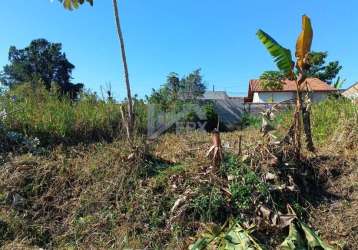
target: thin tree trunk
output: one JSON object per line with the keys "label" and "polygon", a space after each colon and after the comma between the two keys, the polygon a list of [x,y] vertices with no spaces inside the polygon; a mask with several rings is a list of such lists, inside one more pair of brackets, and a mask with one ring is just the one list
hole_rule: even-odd
{"label": "thin tree trunk", "polygon": [[127,136],[130,141],[132,137],[134,121],[133,107],[129,77],[128,68],[126,57],[124,42],[124,40],[121,28],[119,15],[118,6],[117,0],[113,0],[113,4],[115,17],[117,33],[119,38],[120,43],[121,53],[124,70],[124,74],[126,87],[127,91],[128,107],[128,115],[126,124],[127,128]]}

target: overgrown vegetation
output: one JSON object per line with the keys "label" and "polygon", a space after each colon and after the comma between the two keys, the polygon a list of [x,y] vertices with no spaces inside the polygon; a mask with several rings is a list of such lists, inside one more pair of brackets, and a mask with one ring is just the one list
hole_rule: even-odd
{"label": "overgrown vegetation", "polygon": [[[28,83],[20,85],[2,93],[0,96],[0,109],[5,111],[6,115],[2,120],[3,127],[8,131],[20,133],[28,137],[35,137],[39,139],[42,145],[51,145],[61,143],[73,144],[103,140],[110,141],[123,134],[123,129],[120,111],[121,105],[111,99],[107,100],[100,99],[95,93],[88,92],[84,92],[79,96],[78,100],[74,101],[69,98],[58,93],[55,87],[49,91],[40,83],[36,84]],[[146,106],[143,101],[135,98],[135,110],[137,117],[136,127],[138,132],[146,133]]]}
{"label": "overgrown vegetation", "polygon": [[[200,151],[193,155],[176,143],[178,137],[168,136],[150,151],[156,154],[158,158],[128,158],[131,152],[130,148],[123,140],[112,144],[98,143],[88,147],[78,146],[70,148],[59,147],[46,156],[22,155],[10,160],[1,170],[1,217],[2,243],[11,248],[12,244],[21,244],[22,247],[34,245],[41,247],[116,248],[130,247],[135,248],[162,248],[173,249],[187,246],[194,242],[190,237],[204,229],[202,223],[209,225],[222,225],[232,217],[246,223],[257,217],[257,208],[260,203],[270,207],[271,198],[276,204],[276,209],[283,209],[287,199],[280,195],[280,191],[270,191],[273,185],[265,181],[266,162],[258,163],[261,168],[256,169],[241,160],[233,152],[228,154],[218,172],[213,172]],[[253,232],[259,242],[274,246],[283,242],[285,231],[266,231],[264,224],[258,224],[260,230]],[[293,194],[291,202],[297,213],[302,209],[307,216],[307,204],[300,199],[296,200]],[[202,134],[198,139],[190,135],[184,145],[197,141],[199,146],[206,135]],[[181,158],[180,163],[172,163],[173,157],[167,154],[172,150]],[[253,149],[251,143],[245,143],[244,152],[255,151],[257,156],[259,151]],[[232,138],[236,138],[235,134],[223,135],[223,140],[232,143]],[[265,240],[265,232],[275,232],[271,241]],[[272,168],[271,173],[276,173]],[[332,102],[339,100],[328,100]]]}
{"label": "overgrown vegetation", "polygon": [[[255,192],[262,193],[261,180],[243,164],[243,170],[233,170],[241,167],[232,155],[222,169],[223,178],[212,182],[206,182],[207,178],[201,176],[207,170],[191,169],[189,165],[173,165],[157,159],[127,160],[130,151],[124,151],[122,141],[114,144],[101,144],[93,145],[88,149],[78,147],[68,150],[59,147],[48,157],[26,155],[13,160],[4,167],[1,173],[1,207],[1,219],[7,236],[4,240],[10,240],[26,238],[29,244],[44,247],[105,247],[144,246],[152,248],[173,244],[179,244],[180,239],[194,234],[199,222],[212,222],[223,223],[233,213],[237,215],[244,211],[252,210]],[[229,200],[222,189],[228,173],[236,177],[229,183],[233,197]],[[175,205],[183,196],[187,197],[184,204]],[[244,172],[244,180],[239,176]],[[208,177],[214,175],[207,171]]]}
{"label": "overgrown vegetation", "polygon": [[[0,169],[0,245],[10,249],[35,247],[50,248],[133,248],[168,249],[186,248],[209,227],[222,228],[226,225],[239,225],[233,235],[252,235],[259,244],[272,248],[280,245],[288,234],[285,217],[291,218],[286,207],[289,203],[301,221],[318,223],[309,226],[318,226],[324,239],[343,239],[324,230],[324,223],[311,215],[332,216],[323,212],[332,196],[325,193],[330,187],[332,181],[339,180],[348,197],[354,194],[354,176],[346,183],[339,176],[354,174],[354,163],[357,159],[357,107],[345,99],[332,98],[312,106],[313,117],[312,126],[314,138],[330,155],[318,152],[317,156],[298,163],[276,145],[268,144],[255,127],[246,128],[243,132],[221,133],[224,149],[224,161],[217,167],[212,167],[210,160],[203,157],[211,144],[206,133],[193,133],[178,135],[168,133],[146,148],[140,137],[130,145],[119,133],[120,105],[111,100],[102,100],[90,93],[85,93],[75,102],[60,96],[53,89],[50,93],[43,87],[24,84],[2,93],[2,104],[6,114],[1,119],[2,130],[0,134],[2,139],[10,132],[16,132],[22,139],[15,144],[10,140],[3,145],[17,145],[10,148],[3,148]],[[288,124],[292,116],[289,112],[277,116],[274,126]],[[145,113],[146,103],[137,100],[138,116],[146,121]],[[356,237],[347,230],[344,246],[351,247]],[[31,142],[37,137],[41,143],[40,151],[30,150]],[[344,205],[349,201],[335,198],[334,202],[341,202],[346,212],[351,210]],[[247,125],[259,123],[255,119],[247,118]],[[242,146],[237,143],[241,135],[243,139]],[[226,226],[223,236],[231,232]],[[215,241],[225,245],[229,242]]]}
{"label": "overgrown vegetation", "polygon": [[[85,143],[103,140],[110,141],[123,135],[125,131],[121,114],[121,109],[126,110],[125,102],[121,103],[116,102],[111,95],[104,99],[89,91],[83,91],[75,101],[69,96],[63,94],[61,90],[54,85],[50,89],[41,81],[33,81],[26,83],[18,84],[0,93],[0,110],[5,114],[2,118],[2,125],[5,130],[22,134],[26,137],[38,138],[42,146],[64,143],[69,144]],[[148,100],[155,108],[156,114],[150,114],[156,117],[160,112],[177,114],[181,112],[186,115],[181,118],[179,122],[199,122],[202,118],[206,129],[211,130],[217,126],[217,117],[212,103],[198,100],[202,92],[197,92],[195,96],[188,96],[188,100],[181,99],[173,94],[158,94],[165,90],[161,89],[157,92],[155,90]],[[133,97],[135,120],[134,125],[137,137],[147,133],[148,113],[148,106],[146,101]],[[199,71],[188,76],[186,82],[194,88],[199,84],[204,88]],[[201,112],[204,117],[200,117]]]}
{"label": "overgrown vegetation", "polygon": [[[189,249],[193,250],[212,249],[279,249],[283,250],[310,249],[354,249],[358,240],[356,232],[358,137],[358,107],[336,94],[324,102],[312,106],[308,96],[304,101],[301,88],[306,78],[313,75],[331,82],[342,68],[338,62],[325,64],[326,53],[310,52],[313,33],[309,18],[303,15],[301,32],[296,45],[296,63],[292,62],[291,53],[260,29],[257,34],[275,60],[280,72],[267,72],[261,78],[264,88],[278,88],[283,76],[295,80],[297,87],[297,102],[293,117],[291,112],[282,113],[274,120],[274,107],[263,112],[260,132],[258,128],[259,118],[246,114],[242,118],[242,131],[220,134],[216,129],[211,136],[204,131],[180,133],[165,133],[153,138],[143,136],[147,131],[147,122],[154,118],[163,126],[179,121],[196,124],[205,117],[207,131],[219,125],[213,104],[201,99],[206,88],[199,69],[180,79],[176,73],[169,74],[166,84],[151,94],[145,101],[132,97],[123,36],[120,25],[117,0],[113,0],[116,25],[121,51],[128,99],[118,104],[109,93],[107,100],[87,91],[82,91],[82,84],[70,83],[73,66],[62,52],[60,44],[52,44],[42,39],[33,41],[30,46],[22,50],[11,47],[9,55],[10,64],[4,67],[0,81],[10,88],[0,91],[0,247],[6,249]],[[85,3],[93,4],[93,0],[59,0],[66,9],[74,9]],[[308,152],[301,150],[301,122],[305,128]],[[312,134],[319,148],[313,148]],[[155,106],[155,114],[146,111]],[[175,116],[167,123],[167,114]],[[313,112],[312,131],[310,117]],[[338,79],[335,86],[342,84]]]}
{"label": "overgrown vegetation", "polygon": [[[341,97],[337,98],[333,96],[321,102],[312,105],[312,124],[313,138],[315,142],[321,145],[337,133],[339,127],[343,124],[353,124],[357,122],[358,116],[358,110],[357,106],[353,104],[351,100]],[[275,122],[276,126],[286,129],[288,129],[289,125],[292,120],[292,110],[281,113],[276,117]],[[356,129],[352,126],[352,132]]]}
{"label": "overgrown vegetation", "polygon": [[40,85],[35,86],[31,84],[24,84],[7,92],[1,97],[3,108],[7,111],[7,116],[4,122],[5,126],[10,130],[22,133],[28,136],[33,136],[39,138],[42,143],[47,145],[64,141],[72,142],[101,139],[110,139],[115,137],[120,130],[120,106],[113,102],[106,102],[98,98],[95,94],[87,93],[82,94],[79,101],[74,102],[68,98],[59,96],[55,88],[50,92]]}

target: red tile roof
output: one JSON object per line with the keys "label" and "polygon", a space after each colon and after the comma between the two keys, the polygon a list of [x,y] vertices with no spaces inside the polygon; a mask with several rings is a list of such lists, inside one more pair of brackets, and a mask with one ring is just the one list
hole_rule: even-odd
{"label": "red tile roof", "polygon": [[[256,92],[291,92],[296,91],[296,85],[295,81],[289,80],[284,80],[283,83],[283,88],[274,90],[270,89],[264,89],[261,85],[260,80],[250,80],[248,93],[248,97],[245,97],[245,102],[251,102],[253,98],[253,93]],[[320,92],[328,92],[337,91],[335,88],[320,80],[321,79],[313,78],[307,78],[305,82],[302,86],[302,90],[306,88],[306,86],[308,87],[309,91]]]}
{"label": "red tile roof", "polygon": [[[296,85],[295,81],[288,80],[284,80],[283,83],[283,88],[274,90],[269,89],[269,90],[263,88],[260,83],[260,80],[251,80],[249,86],[249,91],[256,92],[289,92],[296,91]],[[324,82],[319,79],[315,78],[308,78],[303,85],[302,88],[306,88],[306,84],[307,84],[309,91],[324,92],[336,91],[337,90],[333,87]]]}

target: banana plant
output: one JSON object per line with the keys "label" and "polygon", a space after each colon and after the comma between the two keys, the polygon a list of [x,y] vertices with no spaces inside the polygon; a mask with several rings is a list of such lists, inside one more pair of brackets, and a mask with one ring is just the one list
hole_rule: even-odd
{"label": "banana plant", "polygon": [[[301,129],[299,112],[301,111],[303,120],[305,135],[306,133],[306,139],[307,149],[311,151],[315,151],[313,144],[310,121],[309,102],[303,102],[302,90],[304,86],[302,86],[306,79],[305,72],[309,67],[307,60],[308,55],[311,49],[313,34],[310,18],[304,14],[302,17],[302,30],[296,42],[296,51],[295,53],[296,61],[293,61],[291,51],[288,49],[282,46],[268,34],[262,30],[258,30],[257,35],[258,38],[266,48],[273,58],[278,68],[287,78],[296,82],[297,91],[296,108],[294,115],[293,123],[291,127],[294,131],[293,141],[295,148],[297,157],[299,157],[301,148],[301,144],[300,140],[301,136]],[[297,71],[294,70],[296,67]]]}
{"label": "banana plant", "polygon": [[295,52],[296,59],[296,63],[293,61],[291,51],[288,49],[282,46],[267,33],[260,29],[256,32],[259,39],[266,48],[273,58],[279,70],[285,74],[289,79],[297,79],[297,77],[294,73],[294,67],[303,70],[306,65],[306,60],[311,48],[312,41],[313,37],[313,32],[310,20],[308,16],[304,15],[302,17],[302,30],[297,40],[296,47],[296,54]]}
{"label": "banana plant", "polygon": [[275,40],[272,37],[262,30],[258,30],[257,35],[259,39],[263,44],[274,59],[275,62],[279,70],[286,76],[290,78],[291,79],[295,78],[294,77],[293,71],[294,63],[292,59],[292,55],[290,50],[285,48],[282,46]]}

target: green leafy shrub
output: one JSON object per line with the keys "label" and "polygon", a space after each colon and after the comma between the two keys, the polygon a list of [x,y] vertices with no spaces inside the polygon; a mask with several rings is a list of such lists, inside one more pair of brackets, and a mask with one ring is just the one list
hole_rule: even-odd
{"label": "green leafy shrub", "polygon": [[208,221],[219,221],[223,219],[222,217],[226,218],[225,217],[223,210],[225,207],[226,202],[219,188],[210,186],[207,186],[200,188],[199,193],[200,195],[194,198],[191,203],[191,207],[193,211],[194,216],[198,216],[201,220]]}
{"label": "green leafy shrub", "polygon": [[246,213],[252,213],[255,209],[254,201],[263,201],[267,198],[269,193],[267,184],[263,182],[259,176],[235,156],[228,154],[225,159],[219,170],[219,174],[223,179],[223,183],[226,178],[228,181],[228,191],[231,195],[228,197],[222,189],[214,183],[200,186],[199,187],[196,193],[199,194],[191,200],[192,215],[204,221],[224,222],[228,217],[234,215],[236,216],[243,212]]}
{"label": "green leafy shrub", "polygon": [[260,200],[265,199],[268,195],[268,188],[267,186],[256,173],[243,163],[239,162],[236,156],[228,155],[226,160],[221,169],[221,172],[228,176],[229,182],[229,190],[232,195],[231,200],[232,205],[237,212],[242,211],[249,211],[254,208],[254,200]]}
{"label": "green leafy shrub", "polygon": [[248,112],[244,112],[241,118],[240,125],[243,128],[249,127],[260,128],[261,122],[261,120],[259,116],[257,115],[253,115]]}

